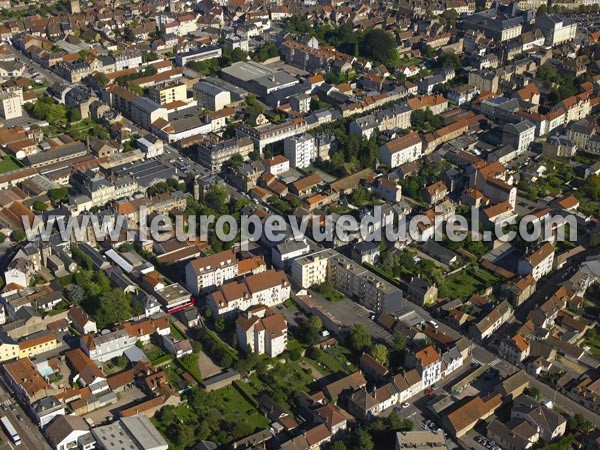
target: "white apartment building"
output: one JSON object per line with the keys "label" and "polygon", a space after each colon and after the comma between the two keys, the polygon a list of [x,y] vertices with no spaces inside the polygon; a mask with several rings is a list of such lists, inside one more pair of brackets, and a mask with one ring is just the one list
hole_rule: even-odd
{"label": "white apartment building", "polygon": [[574,21],[572,24],[569,20],[558,15],[551,14],[547,15],[537,15],[535,21],[535,25],[540,28],[546,39],[546,44],[553,46],[573,40],[576,37],[577,25]]}
{"label": "white apartment building", "polygon": [[286,275],[283,271],[276,271],[272,269],[246,277],[242,282],[233,281],[225,284],[217,291],[207,296],[207,302],[215,317],[230,316],[242,311],[246,311],[253,306],[260,305],[271,307],[281,304],[290,297],[291,291],[291,285]]}
{"label": "white apartment building", "polygon": [[259,306],[250,309],[238,317],[236,321],[236,331],[240,348],[244,350],[248,349],[253,352],[260,354],[266,354],[270,357],[273,358],[284,352],[287,346],[287,323],[282,314],[276,313],[269,308],[263,306]]}
{"label": "white apartment building", "polygon": [[412,132],[407,135],[399,137],[386,143],[379,148],[379,159],[381,163],[390,167],[391,168],[397,167],[403,164],[414,161],[422,157],[422,142],[420,137],[416,132]]}
{"label": "white apartment building", "polygon": [[430,345],[415,353],[410,353],[406,355],[407,360],[406,363],[408,367],[417,369],[416,370],[420,373],[422,381],[422,388],[424,389],[438,382],[441,378],[442,374],[441,370],[442,360],[440,355],[434,347]]}
{"label": "white apartment building", "polygon": [[307,168],[317,157],[317,150],[314,137],[307,133],[296,136],[289,137],[284,140],[284,154],[286,158],[288,158],[292,167]]}
{"label": "white apartment building", "polygon": [[207,289],[220,286],[226,282],[238,276],[238,260],[233,250],[225,250],[225,251],[193,260],[186,265],[185,270],[186,287],[192,294],[196,296]]}
{"label": "white apartment building", "polygon": [[120,329],[115,331],[95,336],[93,335],[84,335],[81,339],[81,346],[83,351],[93,360],[103,362],[107,361],[115,357],[121,356],[126,350],[134,346],[137,340],[136,336],[130,336],[127,330]]}
{"label": "white apartment building", "polygon": [[546,242],[537,250],[527,257],[519,260],[518,271],[520,275],[524,275],[531,274],[536,281],[553,271],[553,266],[555,250],[552,244],[548,242]]}

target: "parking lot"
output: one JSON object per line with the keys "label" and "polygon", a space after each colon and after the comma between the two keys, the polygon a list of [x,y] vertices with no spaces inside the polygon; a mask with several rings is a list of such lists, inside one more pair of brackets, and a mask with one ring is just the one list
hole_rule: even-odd
{"label": "parking lot", "polygon": [[364,324],[368,332],[374,339],[389,343],[392,341],[392,335],[374,321],[371,317],[374,317],[372,312],[361,305],[349,299],[345,298],[341,301],[331,302],[326,299],[319,293],[311,290],[310,293],[314,301],[331,313],[346,326],[350,327],[358,323]]}

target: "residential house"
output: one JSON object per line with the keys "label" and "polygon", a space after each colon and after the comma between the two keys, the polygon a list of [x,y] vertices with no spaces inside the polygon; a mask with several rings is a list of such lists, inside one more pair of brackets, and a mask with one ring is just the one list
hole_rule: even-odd
{"label": "residential house", "polygon": [[469,334],[472,339],[483,340],[489,338],[495,332],[511,317],[512,309],[507,301],[502,301],[497,305],[488,313],[478,320],[471,324],[469,330]]}
{"label": "residential house", "polygon": [[532,253],[519,261],[518,270],[519,274],[524,275],[531,274],[536,281],[540,280],[544,276],[552,272],[555,252],[554,246],[550,242],[546,242]]}
{"label": "residential house", "polygon": [[424,389],[436,383],[441,379],[442,373],[441,369],[442,361],[441,356],[433,346],[430,345],[416,352],[409,352],[406,356],[405,365],[411,369],[415,369],[420,373],[422,381],[422,388]]}

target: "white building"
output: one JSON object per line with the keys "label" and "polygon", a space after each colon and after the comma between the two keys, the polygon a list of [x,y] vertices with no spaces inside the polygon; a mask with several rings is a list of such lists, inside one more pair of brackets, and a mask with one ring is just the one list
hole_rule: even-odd
{"label": "white building", "polygon": [[577,24],[574,22],[571,23],[569,19],[561,17],[562,16],[552,14],[548,15],[537,15],[535,21],[535,25],[540,28],[545,37],[546,44],[553,46],[573,40],[575,38],[577,29]]}
{"label": "white building", "polygon": [[0,114],[4,119],[8,120],[21,117],[23,115],[22,108],[23,102],[23,98],[22,89],[19,88],[0,94]]}
{"label": "white building", "polygon": [[503,138],[502,142],[504,145],[508,144],[513,146],[518,152],[522,152],[528,149],[529,145],[535,140],[535,133],[536,129],[534,124],[527,120],[525,120],[517,124],[506,124],[503,131]]}
{"label": "white building", "polygon": [[546,242],[537,250],[527,257],[519,260],[518,271],[520,275],[524,275],[531,274],[536,281],[553,271],[553,266],[555,250],[552,244],[548,242]]}
{"label": "white building", "polygon": [[296,136],[289,137],[284,140],[284,154],[290,161],[291,167],[307,168],[317,157],[317,150],[314,137],[307,133]]}
{"label": "white building", "polygon": [[233,250],[225,250],[225,251],[196,259],[188,263],[185,268],[186,287],[193,295],[197,295],[209,288],[214,287],[218,287],[230,280],[238,276],[238,260]]}
{"label": "white building", "polygon": [[136,140],[137,146],[143,151],[147,159],[153,158],[162,155],[164,152],[164,145],[162,140],[151,134],[148,134]]}
{"label": "white building", "polygon": [[290,163],[289,159],[281,155],[275,155],[274,157],[268,158],[263,160],[263,165],[266,171],[273,175],[279,175],[288,171],[290,167]]}
{"label": "white building", "polygon": [[238,338],[238,344],[242,350],[248,349],[259,354],[266,354],[270,357],[273,358],[285,351],[287,346],[287,323],[282,314],[273,312],[271,309],[264,306],[259,306],[250,309],[238,317],[236,321],[236,330]]}
{"label": "white building", "polygon": [[382,145],[379,149],[379,159],[381,163],[392,168],[399,166],[406,163],[414,161],[422,157],[422,142],[420,137],[416,132],[412,132],[407,135],[401,136]]}
{"label": "white building", "polygon": [[90,450],[96,448],[96,442],[90,432],[89,426],[82,417],[75,415],[61,415],[48,425],[44,432],[51,446],[56,450],[69,450],[75,448],[83,450]]}
{"label": "white building", "polygon": [[233,315],[240,311],[244,311],[253,306],[260,305],[271,307],[281,304],[290,297],[291,291],[291,286],[287,277],[283,271],[268,270],[257,274],[246,277],[242,282],[233,281],[225,284],[217,291],[207,296],[207,302],[215,317],[227,316]]}
{"label": "white building", "polygon": [[310,247],[306,241],[306,240],[299,241],[295,240],[290,240],[276,245],[272,250],[272,256],[273,266],[279,269],[286,269],[290,267],[294,259],[307,254],[310,252]]}
{"label": "white building", "polygon": [[416,369],[420,373],[422,381],[422,388],[424,389],[436,383],[441,379],[442,373],[441,367],[442,365],[442,360],[439,354],[434,347],[431,345],[415,353],[411,353],[407,354],[407,366]]}
{"label": "white building", "polygon": [[291,266],[291,273],[292,279],[304,289],[321,284],[327,280],[327,275],[328,259],[336,253],[332,250],[324,250],[322,251],[300,257],[293,260]]}
{"label": "white building", "polygon": [[198,102],[199,105],[210,110],[215,111],[221,110],[231,103],[231,93],[227,90],[209,82],[205,81],[201,81],[193,85],[194,97]]}

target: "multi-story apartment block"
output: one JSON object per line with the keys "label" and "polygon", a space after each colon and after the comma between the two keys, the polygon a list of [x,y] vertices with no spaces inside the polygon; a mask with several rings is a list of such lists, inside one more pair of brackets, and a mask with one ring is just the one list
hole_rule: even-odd
{"label": "multi-story apartment block", "polygon": [[187,86],[182,82],[174,81],[164,83],[152,86],[149,89],[148,95],[150,99],[159,104],[164,105],[175,102],[186,102],[187,98]]}
{"label": "multi-story apartment block", "polygon": [[233,155],[238,154],[245,159],[254,151],[254,145],[252,141],[249,137],[239,137],[217,142],[210,140],[205,140],[198,145],[198,160],[201,164],[215,172],[220,171],[224,162],[228,161]]}
{"label": "multi-story apartment block", "polygon": [[140,97],[128,90],[120,86],[115,86],[110,88],[107,94],[110,104],[115,108],[137,124],[149,130],[150,130],[153,123],[159,119],[163,119],[164,121],[168,121],[168,110],[158,103],[145,97]]}
{"label": "multi-story apartment block", "polygon": [[260,273],[248,276],[241,282],[233,281],[222,285],[218,291],[212,293],[207,296],[207,302],[215,317],[230,316],[246,310],[253,306],[260,305],[271,307],[281,304],[290,297],[291,291],[291,286],[286,275],[283,271],[268,270]]}
{"label": "multi-story apartment block", "polygon": [[390,167],[391,168],[397,167],[403,164],[414,161],[422,157],[422,142],[420,137],[417,132],[412,132],[407,135],[401,136],[386,143],[379,148],[379,159],[381,163]]}
{"label": "multi-story apartment block", "polygon": [[225,251],[196,259],[187,264],[185,269],[186,277],[186,287],[192,294],[197,296],[208,289],[220,286],[226,282],[235,278],[238,276],[238,260],[234,250],[225,250]]}
{"label": "multi-story apartment block", "polygon": [[306,288],[321,284],[326,281],[331,281],[334,287],[348,297],[356,300],[366,307],[377,312],[382,311],[385,307],[398,308],[403,305],[404,300],[400,290],[350,259],[333,250],[324,250],[295,259],[292,263],[292,276],[295,282]]}
{"label": "multi-story apartment block", "polygon": [[292,167],[307,168],[317,157],[317,150],[314,137],[307,133],[300,135],[289,137],[284,140],[284,155],[289,160]]}
{"label": "multi-story apartment block", "polygon": [[21,87],[16,89],[11,89],[1,93],[0,96],[0,114],[4,119],[8,120],[18,118],[22,116],[23,94]]}
{"label": "multi-story apartment block", "polygon": [[291,265],[291,272],[292,278],[301,288],[305,289],[324,283],[327,279],[327,267],[329,258],[337,253],[333,250],[322,250],[322,251],[314,253],[294,259]]}
{"label": "multi-story apartment block", "polygon": [[245,351],[246,349],[257,354],[266,354],[270,357],[273,358],[284,352],[287,346],[287,323],[282,314],[276,313],[268,307],[262,306],[256,306],[248,310],[237,318],[236,323],[236,331],[238,338],[238,345]]}

